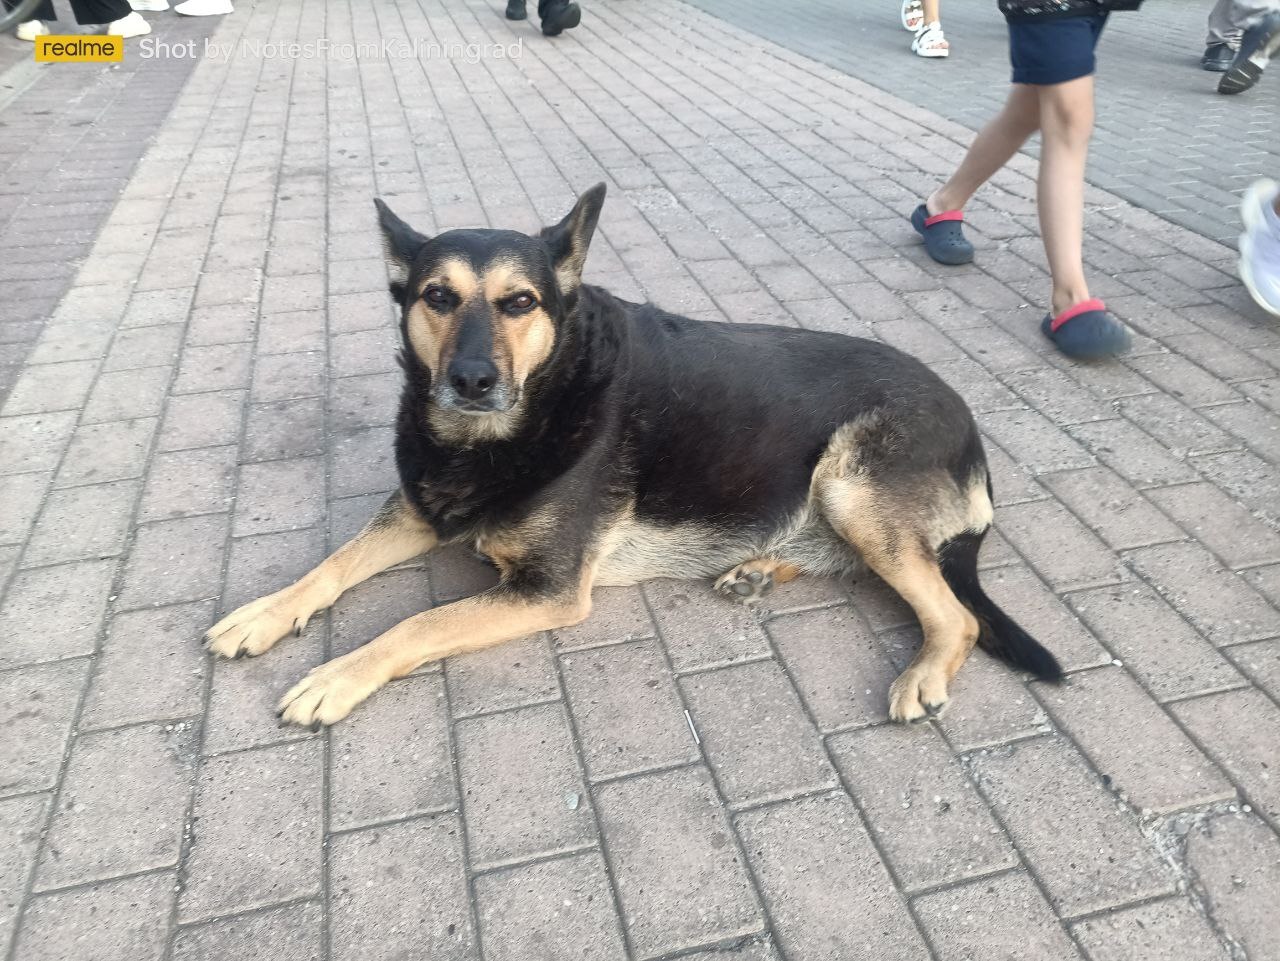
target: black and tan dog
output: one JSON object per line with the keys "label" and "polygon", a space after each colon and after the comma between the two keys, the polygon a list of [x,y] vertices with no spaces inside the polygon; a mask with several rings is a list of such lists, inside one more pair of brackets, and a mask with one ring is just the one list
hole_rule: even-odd
{"label": "black and tan dog", "polygon": [[923,626],[924,647],[889,691],[891,717],[910,722],[937,714],[947,699],[948,685],[976,643],[1010,664],[1051,680],[1062,677],[1056,660],[986,597],[977,579],[977,551],[993,519],[990,481],[977,427],[961,398],[918,361],[880,343],[833,334],[765,326],[700,322],[624,301],[580,279],[605,192],[602,184],[585,193],[565,220],[535,236],[500,230],[453,230],[428,239],[378,203],[394,296],[402,306],[404,384],[395,441],[401,487],[358,536],[298,582],[225,616],[206,636],[208,649],[226,657],[261,654],[368,577],[447,542],[466,542],[493,560],[502,575],[499,585],[477,596],[415,615],[364,646],[315,669],[281,699],[282,718],[305,726],[337,722],[383,685],[428,661],[579,622],[590,613],[593,586],[634,584],[655,577],[718,577],[716,589],[747,600],[799,573],[839,573],[863,560],[911,605]]}

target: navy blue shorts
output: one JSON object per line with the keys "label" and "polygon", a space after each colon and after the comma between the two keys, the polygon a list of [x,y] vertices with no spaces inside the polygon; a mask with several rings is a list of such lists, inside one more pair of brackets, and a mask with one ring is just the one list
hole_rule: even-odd
{"label": "navy blue shorts", "polygon": [[1060,18],[1041,23],[1008,23],[1013,83],[1040,85],[1058,84],[1090,75],[1095,71],[1095,48],[1107,19],[1105,14]]}

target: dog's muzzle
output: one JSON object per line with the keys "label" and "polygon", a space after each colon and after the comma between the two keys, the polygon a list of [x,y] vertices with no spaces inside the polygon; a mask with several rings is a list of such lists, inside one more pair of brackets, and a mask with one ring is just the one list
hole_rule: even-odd
{"label": "dog's muzzle", "polygon": [[480,416],[510,411],[518,398],[517,393],[503,383],[496,384],[481,397],[473,399],[462,396],[454,387],[447,383],[439,383],[432,392],[434,402],[438,408],[467,415]]}

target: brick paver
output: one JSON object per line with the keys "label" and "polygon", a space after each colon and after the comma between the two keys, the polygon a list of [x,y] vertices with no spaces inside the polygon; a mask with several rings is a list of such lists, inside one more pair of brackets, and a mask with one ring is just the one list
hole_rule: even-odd
{"label": "brick paver", "polygon": [[[51,217],[46,237],[11,220],[0,236],[11,266],[51,261],[55,270],[0,273],[11,389],[0,415],[0,832],[0,943],[10,959],[620,958],[764,961],[880,957],[1266,959],[1276,946],[1280,633],[1280,331],[1240,294],[1220,212],[1245,175],[1218,178],[1211,151],[1190,163],[1170,217],[1204,213],[1201,234],[1158,219],[1111,147],[1133,110],[1104,106],[1086,225],[1099,287],[1139,336],[1131,358],[1085,368],[1062,359],[1035,329],[1047,276],[1035,228],[1033,162],[1019,157],[972,212],[978,263],[945,272],[926,260],[904,219],[920,182],[952,167],[999,86],[976,7],[952,0],[957,56],[944,66],[879,52],[854,65],[802,48],[819,0],[804,0],[773,43],[675,0],[589,3],[582,27],[553,42],[502,19],[499,2],[281,0],[201,23],[217,42],[399,39],[521,43],[518,57],[231,57],[177,68],[158,60],[92,94],[116,104],[141,83],[169,84],[104,159],[99,199]],[[413,613],[483,589],[495,574],[457,548],[379,575],[260,660],[210,663],[195,642],[216,614],[289,583],[357,530],[396,483],[390,449],[397,385],[394,327],[370,200],[380,194],[423,231],[478,224],[529,229],[561,216],[576,192],[601,179],[611,191],[586,271],[591,281],[704,318],[764,321],[872,336],[921,355],[970,400],[988,443],[998,509],[981,565],[989,591],[1058,654],[1070,676],[1061,688],[1030,683],[977,654],[958,676],[947,715],[923,730],[886,724],[886,689],[921,641],[910,610],[873,577],[789,583],[755,613],[714,597],[707,584],[666,581],[598,592],[587,623],[415,671],[328,732],[278,727],[271,707],[298,676]],[[1104,72],[1103,88],[1204,79],[1170,53],[1202,12],[1186,0],[1166,0],[1173,13],[1129,80]],[[51,72],[0,110],[37,140],[44,104],[62,104],[76,77]],[[1155,95],[1141,156],[1188,132],[1189,93]],[[2,160],[25,171],[0,197],[26,197],[34,164],[61,161],[7,140]],[[96,143],[114,115],[100,106],[74,140]],[[1270,78],[1254,98],[1214,109],[1250,114],[1276,96]],[[746,24],[765,5],[741,4],[723,14]],[[1130,34],[1118,17],[1108,53]],[[1194,143],[1222,137],[1207,120]],[[1263,145],[1237,162],[1268,163]]]}

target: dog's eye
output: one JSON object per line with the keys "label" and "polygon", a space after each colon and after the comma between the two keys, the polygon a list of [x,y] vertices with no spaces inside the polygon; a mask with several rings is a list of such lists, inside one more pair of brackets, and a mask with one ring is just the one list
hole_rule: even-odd
{"label": "dog's eye", "polygon": [[443,288],[436,286],[428,286],[425,290],[423,296],[429,303],[441,305],[447,302],[447,295]]}
{"label": "dog's eye", "polygon": [[536,304],[534,299],[530,294],[522,293],[511,298],[507,303],[507,309],[513,312],[523,312],[532,308]]}

